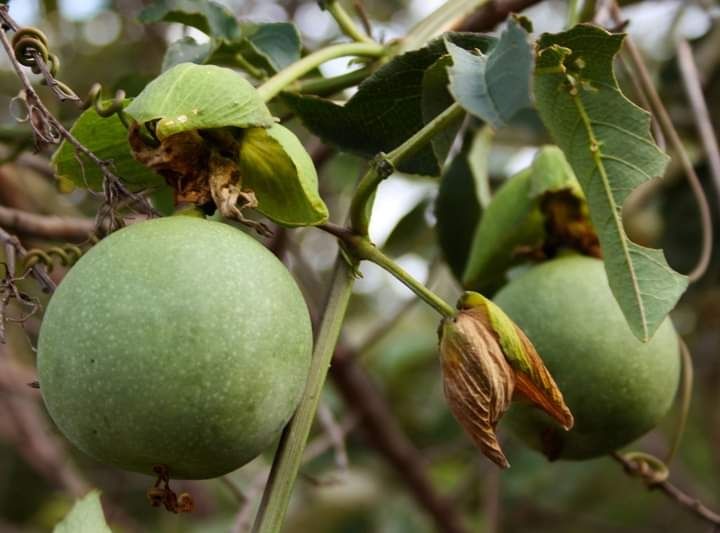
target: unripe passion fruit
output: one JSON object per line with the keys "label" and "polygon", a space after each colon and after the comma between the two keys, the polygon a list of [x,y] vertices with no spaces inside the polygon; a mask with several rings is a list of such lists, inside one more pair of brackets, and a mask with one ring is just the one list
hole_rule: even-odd
{"label": "unripe passion fruit", "polygon": [[153,475],[153,465],[165,465],[173,478],[200,479],[218,476],[240,467],[274,442],[296,407],[307,379],[312,343],[311,325],[305,302],[290,274],[272,254],[252,238],[227,225],[184,216],[175,216],[136,224],[112,234],[93,248],[72,268],[50,301],[41,327],[38,349],[38,368],[41,391],[51,417],[71,442],[94,458],[125,469]]}
{"label": "unripe passion fruit", "polygon": [[678,384],[680,369],[677,334],[667,318],[648,343],[641,343],[631,332],[609,288],[603,264],[599,259],[575,256],[557,259],[537,266],[519,276],[497,294],[495,301],[528,335],[554,378],[575,418],[573,430],[566,432],[540,410],[516,401],[502,422],[530,446],[543,452],[548,458],[584,459],[602,455],[624,446],[654,427],[671,406]]}

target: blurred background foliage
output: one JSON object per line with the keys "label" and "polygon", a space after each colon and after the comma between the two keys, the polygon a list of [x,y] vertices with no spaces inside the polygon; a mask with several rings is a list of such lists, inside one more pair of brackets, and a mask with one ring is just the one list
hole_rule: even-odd
{"label": "blurred background foliage", "polygon": [[[707,531],[709,527],[628,475],[611,459],[552,463],[500,432],[513,468],[502,474],[476,451],[453,419],[443,399],[437,351],[437,315],[422,305],[415,305],[409,292],[376,266],[363,263],[339,349],[343,361],[334,366],[323,400],[324,423],[317,423],[309,446],[316,456],[307,462],[296,488],[286,532],[344,532],[419,533],[436,530],[432,520],[419,504],[413,471],[425,471],[432,488],[466,518],[473,531],[594,532]],[[108,518],[116,531],[190,532],[243,531],[251,521],[272,457],[271,451],[223,480],[178,482],[175,490],[192,492],[198,507],[192,515],[172,515],[149,506],[144,494],[152,479],[102,466],[65,444],[44,415],[37,395],[23,384],[32,380],[33,344],[40,322],[34,317],[24,328],[10,326],[8,345],[0,345],[0,532],[47,531],[69,508],[75,495],[91,485],[101,488]],[[9,10],[20,24],[40,26],[62,61],[60,78],[83,95],[95,81],[135,94],[158,73],[167,44],[187,34],[202,40],[202,34],[177,24],[141,25],[136,19],[143,0],[12,0]],[[674,41],[680,35],[691,41],[714,124],[720,124],[720,5],[711,1],[666,1],[625,2],[628,30],[642,48],[674,120],[694,158],[717,220],[719,192],[713,188],[676,63]],[[720,239],[716,232],[715,254],[708,274],[687,292],[672,316],[693,353],[696,381],[690,418],[679,455],[672,467],[672,480],[713,508],[720,505]],[[426,280],[451,302],[460,292],[436,245],[434,208],[438,180],[396,174],[380,186],[371,231],[373,239],[415,276]],[[83,191],[60,195],[48,164],[49,152],[32,153],[29,126],[13,121],[11,100],[20,87],[4,55],[0,66],[0,205],[46,214],[92,216],[99,200]],[[680,168],[672,164],[665,178],[639,190],[625,207],[626,225],[636,241],[665,248],[671,266],[686,273],[698,256],[700,232],[696,205]],[[299,281],[315,314],[320,311],[336,246],[330,237],[311,228],[282,232],[283,257]],[[312,1],[223,0],[238,18],[256,21],[295,21],[308,50],[342,37],[333,20]],[[321,189],[336,222],[342,221],[353,185],[367,165],[362,159],[325,149],[293,119],[289,122],[321,165]],[[486,168],[493,188],[530,162],[537,148],[549,140],[531,113],[495,136]],[[438,0],[363,0],[375,35],[387,40],[403,35],[408,27],[442,3]],[[538,33],[563,29],[568,3],[550,0],[537,3],[525,11]],[[660,427],[631,446],[659,455],[667,448],[678,410],[674,409]],[[77,114],[75,107],[60,104],[39,88],[51,110],[69,125]],[[362,414],[375,408],[386,414],[380,427],[367,424]],[[339,74],[347,69],[347,59],[322,66],[324,75]],[[635,94],[623,68],[619,68],[620,83],[631,99]],[[51,243],[26,238],[27,247]],[[346,449],[331,436],[340,430]]]}

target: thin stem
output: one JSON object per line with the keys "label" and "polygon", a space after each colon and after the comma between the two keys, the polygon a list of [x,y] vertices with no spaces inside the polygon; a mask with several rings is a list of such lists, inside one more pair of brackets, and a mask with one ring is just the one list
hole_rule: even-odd
{"label": "thin stem", "polygon": [[679,448],[685,429],[688,417],[692,396],[694,377],[694,372],[692,358],[689,349],[683,339],[679,339],[679,344],[680,354],[682,361],[682,379],[680,389],[680,411],[678,416],[678,420],[670,447],[667,454],[665,462],[669,465],[673,460]]}
{"label": "thin stem", "polygon": [[626,473],[632,476],[639,476],[644,479],[647,484],[648,489],[661,491],[672,500],[679,505],[716,528],[720,527],[720,515],[707,507],[700,501],[687,494],[673,484],[666,480],[655,482],[651,480],[646,480],[644,475],[645,471],[643,467],[644,463],[631,460],[616,452],[610,456],[623,466]]}
{"label": "thin stem", "polygon": [[329,78],[321,77],[298,81],[298,92],[305,94],[311,94],[321,96],[331,95],[345,89],[359,84],[374,72],[375,66],[368,66],[337,76]]}
{"label": "thin stem", "polygon": [[340,332],[352,290],[354,280],[351,268],[339,254],[336,264],[329,295],[316,341],[310,372],[303,397],[297,411],[283,434],[253,528],[253,533],[278,533],[281,529],[287,509],[291,493],[300,467],[305,446],[316,412],[325,380]]}
{"label": "thin stem", "polygon": [[355,236],[350,236],[346,243],[350,242],[350,251],[355,257],[373,262],[391,274],[424,301],[444,317],[451,317],[456,314],[456,310],[441,298],[413,277],[366,238]]}
{"label": "thin stem", "polygon": [[566,27],[571,28],[578,23],[580,13],[578,7],[578,0],[569,0],[568,2]]}
{"label": "thin stem", "polygon": [[402,160],[413,155],[429,143],[438,133],[463,116],[465,112],[458,103],[454,103],[438,115],[407,140],[388,154],[380,157],[371,167],[371,171],[366,174],[360,182],[355,192],[350,209],[351,224],[355,233],[364,236],[368,235],[369,223],[369,205],[380,182],[392,174],[395,166]]}
{"label": "thin stem", "polygon": [[[699,178],[695,171],[691,160],[654,85],[639,51],[630,37],[625,38],[625,48],[633,66],[639,77],[640,83],[649,100],[660,125],[664,131],[672,148],[677,154],[697,203],[703,231],[702,238],[701,253],[696,265],[688,275],[689,282],[694,282],[701,278],[706,271],[711,259],[713,239],[713,230],[710,209]],[[622,18],[620,10],[616,2],[611,2],[611,14],[615,23],[622,23]]]}
{"label": "thin stem", "polygon": [[293,82],[297,80],[323,63],[332,59],[348,56],[375,57],[382,57],[385,53],[385,47],[375,43],[357,43],[353,42],[334,45],[321,49],[306,56],[299,61],[284,69],[268,80],[257,89],[264,101],[268,102]]}
{"label": "thin stem", "polygon": [[366,43],[376,43],[373,39],[359,29],[350,16],[340,4],[337,0],[330,0],[325,3],[325,8],[333,17],[344,34],[357,42]]}

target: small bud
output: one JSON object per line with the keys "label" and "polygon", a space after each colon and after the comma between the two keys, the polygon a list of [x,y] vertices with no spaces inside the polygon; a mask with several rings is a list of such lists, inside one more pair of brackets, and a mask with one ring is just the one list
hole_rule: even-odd
{"label": "small bud", "polygon": [[515,384],[514,372],[508,363],[501,347],[487,319],[482,315],[460,311],[456,316],[444,319],[439,332],[445,396],[455,417],[483,453],[500,467],[508,468],[509,464],[498,443],[495,431],[498,421],[507,410],[511,401]]}

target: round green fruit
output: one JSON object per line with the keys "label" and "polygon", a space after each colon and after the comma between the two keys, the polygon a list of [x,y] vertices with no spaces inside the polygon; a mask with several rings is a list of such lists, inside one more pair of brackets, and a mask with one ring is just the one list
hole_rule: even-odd
{"label": "round green fruit", "polygon": [[631,442],[655,426],[671,406],[679,382],[680,362],[677,333],[667,318],[648,343],[642,343],[631,332],[609,288],[603,264],[600,260],[587,257],[571,256],[546,262],[521,274],[496,295],[495,301],[528,335],[554,378],[575,418],[574,428],[567,432],[542,412],[523,402],[515,402],[504,420],[508,427],[530,446],[541,451],[550,459],[587,459],[611,452]]}
{"label": "round green fruit", "polygon": [[296,408],[306,380],[312,348],[312,331],[306,304],[290,273],[270,252],[249,236],[228,225],[185,216],[173,216],[132,225],[113,234],[96,245],[71,269],[50,301],[40,331],[37,362],[41,391],[51,418],[73,444],[96,459],[132,471],[153,474],[154,465],[164,465],[172,478],[201,479],[222,475],[245,464],[273,443]]}

